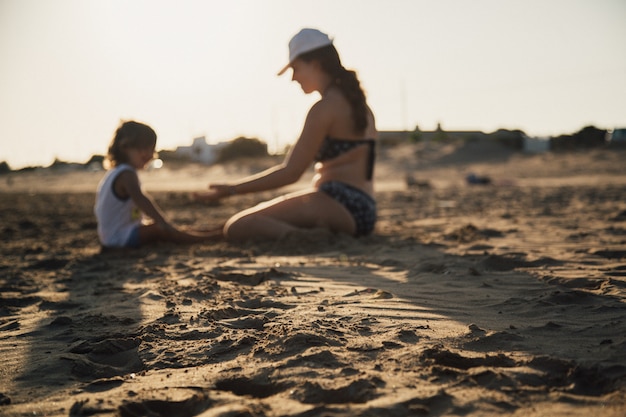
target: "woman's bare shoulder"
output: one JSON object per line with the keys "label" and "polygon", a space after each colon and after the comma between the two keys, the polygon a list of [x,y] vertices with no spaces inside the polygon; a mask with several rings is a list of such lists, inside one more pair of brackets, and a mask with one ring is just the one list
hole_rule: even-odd
{"label": "woman's bare shoulder", "polygon": [[307,119],[320,121],[321,120],[329,120],[333,118],[337,113],[338,105],[335,100],[331,99],[327,97],[323,97],[313,104],[309,110],[307,117]]}
{"label": "woman's bare shoulder", "polygon": [[347,100],[339,90],[331,89],[330,91],[323,95],[321,99],[312,106],[311,111],[319,115],[330,118],[335,119],[348,117],[351,112],[351,106]]}

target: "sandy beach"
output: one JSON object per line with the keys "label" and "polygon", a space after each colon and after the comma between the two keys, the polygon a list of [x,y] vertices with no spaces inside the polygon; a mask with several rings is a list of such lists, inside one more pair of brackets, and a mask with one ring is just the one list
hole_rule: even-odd
{"label": "sandy beach", "polygon": [[[625,416],[626,407],[626,150],[609,148],[528,155],[492,143],[472,142],[463,144],[415,144],[380,149],[376,173],[379,222],[373,235],[361,239],[321,232],[293,236],[281,242],[211,243],[192,246],[158,245],[128,252],[100,251],[93,212],[95,187],[103,172],[25,172],[0,175],[0,416],[311,416]],[[141,173],[144,186],[177,226],[193,228],[216,227],[238,210],[279,194],[274,192],[234,197],[212,207],[188,201],[188,191],[204,188],[211,179],[233,177],[263,168],[253,163],[211,167],[192,165]],[[480,185],[466,181],[469,173],[486,180]]]}

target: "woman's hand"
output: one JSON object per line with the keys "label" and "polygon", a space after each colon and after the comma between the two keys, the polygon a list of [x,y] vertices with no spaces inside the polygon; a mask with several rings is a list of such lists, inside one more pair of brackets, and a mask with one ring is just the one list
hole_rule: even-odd
{"label": "woman's hand", "polygon": [[235,194],[234,186],[223,184],[210,184],[209,187],[209,191],[203,192],[197,192],[192,194],[193,199],[196,201],[205,202],[207,203],[219,201],[221,199]]}

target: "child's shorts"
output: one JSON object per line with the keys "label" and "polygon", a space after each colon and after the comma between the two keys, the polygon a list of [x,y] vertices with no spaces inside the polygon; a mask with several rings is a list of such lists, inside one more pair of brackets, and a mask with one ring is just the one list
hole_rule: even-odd
{"label": "child's shorts", "polygon": [[133,248],[137,248],[140,246],[139,229],[140,226],[135,226],[137,227],[134,227],[130,234],[128,239],[125,244],[125,247]]}

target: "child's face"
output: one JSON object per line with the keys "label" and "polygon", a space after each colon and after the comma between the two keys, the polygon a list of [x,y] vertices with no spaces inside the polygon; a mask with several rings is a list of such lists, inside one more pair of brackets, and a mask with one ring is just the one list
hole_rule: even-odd
{"label": "child's face", "polygon": [[144,148],[129,148],[127,153],[128,159],[129,164],[136,169],[143,169],[147,163],[153,159],[155,151],[155,147],[146,147]]}

